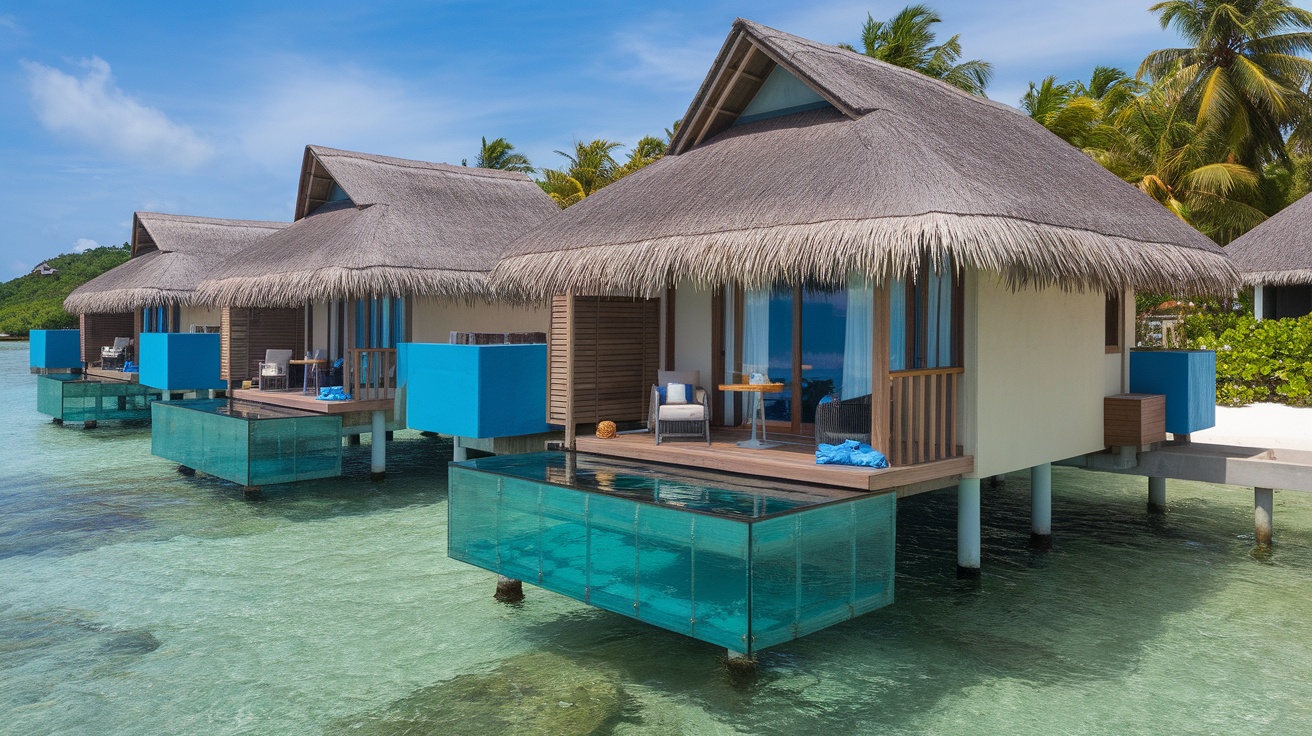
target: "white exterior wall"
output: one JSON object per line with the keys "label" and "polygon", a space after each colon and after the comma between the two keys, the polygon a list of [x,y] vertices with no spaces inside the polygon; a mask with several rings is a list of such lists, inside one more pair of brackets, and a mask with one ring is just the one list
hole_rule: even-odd
{"label": "white exterior wall", "polygon": [[524,307],[476,302],[471,304],[431,299],[414,299],[409,302],[412,323],[411,342],[448,344],[451,331],[470,332],[548,332],[550,320],[550,309],[548,305],[537,307]]}
{"label": "white exterior wall", "polygon": [[1063,292],[1060,288],[1012,290],[994,275],[968,272],[965,280],[964,339],[965,374],[961,402],[964,452],[974,456],[975,470],[970,477],[985,477],[1010,472],[1103,449],[1103,400],[1107,386],[1104,334],[1104,295],[1100,292]]}
{"label": "white exterior wall", "polygon": [[709,389],[711,385],[721,380],[712,373],[713,359],[712,332],[712,291],[705,287],[699,288],[682,281],[675,289],[674,361],[676,370],[700,370],[702,386]]}
{"label": "white exterior wall", "polygon": [[209,325],[219,327],[221,320],[221,313],[220,309],[201,306],[181,306],[180,311],[180,323],[177,331],[190,333],[192,325]]}

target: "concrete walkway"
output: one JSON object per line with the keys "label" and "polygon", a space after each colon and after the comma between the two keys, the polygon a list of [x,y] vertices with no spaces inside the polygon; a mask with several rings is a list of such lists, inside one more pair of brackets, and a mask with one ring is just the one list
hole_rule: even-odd
{"label": "concrete walkway", "polygon": [[1217,424],[1214,428],[1191,434],[1191,440],[1198,443],[1279,449],[1312,450],[1312,408],[1298,408],[1275,404],[1255,404],[1245,407],[1216,407]]}

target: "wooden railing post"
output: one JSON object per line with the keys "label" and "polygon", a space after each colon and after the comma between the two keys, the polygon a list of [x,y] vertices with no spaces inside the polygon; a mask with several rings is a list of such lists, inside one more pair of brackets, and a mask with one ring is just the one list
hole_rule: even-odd
{"label": "wooden railing post", "polygon": [[892,465],[905,465],[942,460],[958,456],[956,424],[959,379],[965,369],[958,367],[899,371],[890,373],[892,415],[889,460]]}

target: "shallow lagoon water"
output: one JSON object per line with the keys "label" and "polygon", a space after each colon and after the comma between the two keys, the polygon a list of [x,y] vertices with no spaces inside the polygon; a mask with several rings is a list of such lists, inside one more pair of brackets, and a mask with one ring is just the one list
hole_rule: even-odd
{"label": "shallow lagoon water", "polygon": [[389,450],[389,481],[368,482],[368,446],[347,447],[344,479],[268,488],[259,501],[244,500],[237,487],[213,479],[179,476],[172,463],[150,456],[148,426],[57,427],[35,411],[35,379],[27,374],[25,342],[0,347],[0,640],[0,733],[523,733],[906,733],[967,734],[1312,732],[1312,498],[1276,493],[1274,551],[1265,557],[1252,554],[1251,492],[1203,484],[1171,482],[1167,518],[1146,515],[1146,481],[1062,468],[1054,469],[1054,552],[1028,551],[1028,477],[1020,473],[984,493],[984,580],[978,589],[955,582],[955,493],[932,493],[899,502],[897,602],[870,615],[763,653],[755,682],[731,680],[712,647],[527,586],[525,603],[512,607],[493,601],[494,576],[445,558],[445,470],[450,444],[405,431]]}

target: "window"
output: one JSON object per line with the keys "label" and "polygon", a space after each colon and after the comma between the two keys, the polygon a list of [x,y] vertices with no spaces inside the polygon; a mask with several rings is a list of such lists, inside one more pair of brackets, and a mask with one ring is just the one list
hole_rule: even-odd
{"label": "window", "polygon": [[1108,293],[1105,302],[1105,345],[1107,353],[1119,352],[1121,347],[1121,301],[1119,293]]}

